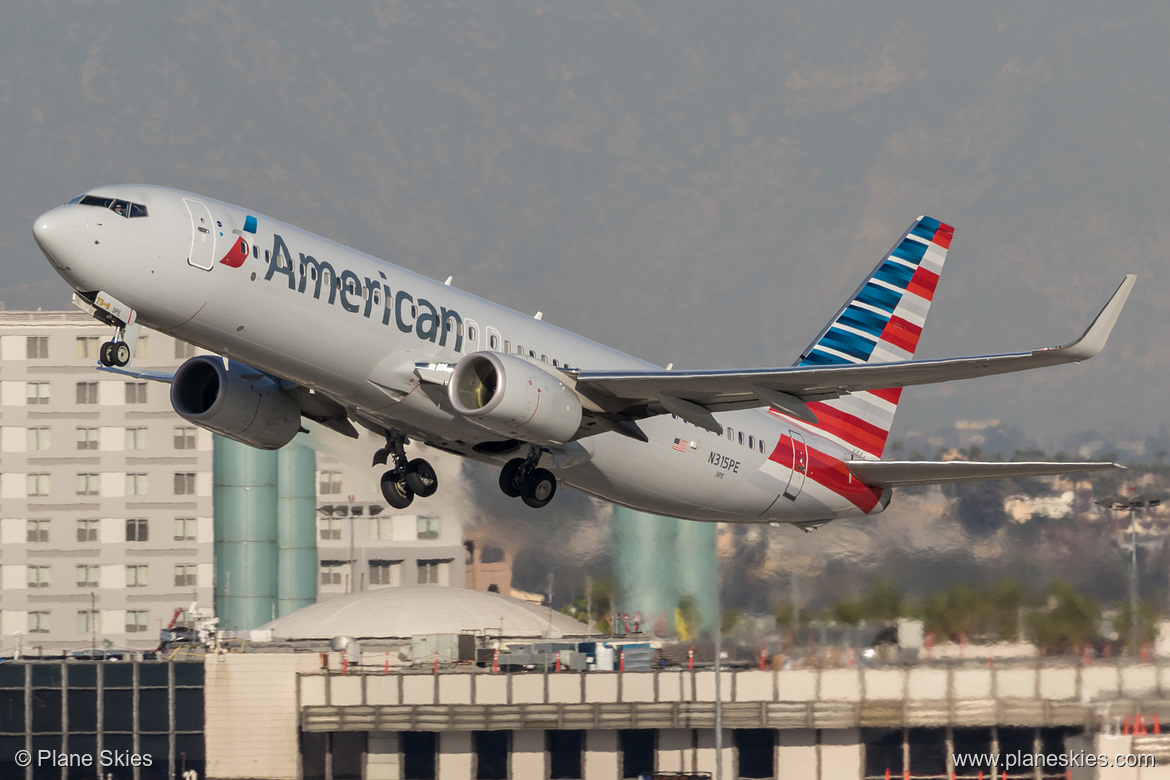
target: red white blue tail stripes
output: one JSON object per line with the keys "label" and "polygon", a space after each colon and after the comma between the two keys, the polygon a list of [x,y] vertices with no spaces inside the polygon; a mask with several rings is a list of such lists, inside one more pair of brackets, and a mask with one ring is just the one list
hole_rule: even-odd
{"label": "red white blue tail stripes", "polygon": [[[953,227],[923,215],[912,225],[812,344],[805,350],[797,365],[804,366],[851,363],[880,363],[912,359],[919,340],[953,235]],[[900,388],[855,393],[833,400],[808,404],[819,420],[814,429],[849,448],[880,458],[890,430],[900,395]]]}

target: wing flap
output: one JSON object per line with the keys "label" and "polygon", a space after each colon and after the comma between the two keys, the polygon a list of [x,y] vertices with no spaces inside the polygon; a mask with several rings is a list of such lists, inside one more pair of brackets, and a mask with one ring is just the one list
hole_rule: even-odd
{"label": "wing flap", "polygon": [[1109,462],[1021,462],[920,461],[851,461],[846,464],[853,475],[868,485],[887,487],[942,484],[955,482],[1059,475],[1125,469],[1121,465]]}

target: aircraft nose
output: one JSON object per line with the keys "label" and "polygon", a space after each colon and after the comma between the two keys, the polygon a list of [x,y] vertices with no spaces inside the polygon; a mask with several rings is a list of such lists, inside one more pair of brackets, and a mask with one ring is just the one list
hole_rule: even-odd
{"label": "aircraft nose", "polygon": [[34,237],[38,245],[49,260],[60,268],[64,269],[75,260],[85,242],[87,230],[87,219],[84,209],[76,205],[65,205],[50,210],[36,219],[33,228]]}

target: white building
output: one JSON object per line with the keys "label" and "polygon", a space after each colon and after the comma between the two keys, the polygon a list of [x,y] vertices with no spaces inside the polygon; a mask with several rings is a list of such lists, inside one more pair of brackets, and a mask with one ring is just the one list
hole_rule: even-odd
{"label": "white building", "polygon": [[[0,655],[103,648],[152,649],[176,610],[195,602],[207,609],[213,600],[212,434],[179,418],[171,408],[167,386],[97,370],[97,351],[113,330],[80,312],[0,312]],[[455,498],[420,501],[405,513],[388,509],[377,488],[379,470],[368,467],[375,446],[343,439],[347,452],[318,453],[318,513],[319,591],[322,598],[371,588],[420,583],[463,585],[463,552]],[[134,367],[168,372],[197,352],[192,346],[155,332],[140,337]],[[313,444],[331,443],[327,433],[313,436]],[[448,488],[457,473],[448,465]]]}

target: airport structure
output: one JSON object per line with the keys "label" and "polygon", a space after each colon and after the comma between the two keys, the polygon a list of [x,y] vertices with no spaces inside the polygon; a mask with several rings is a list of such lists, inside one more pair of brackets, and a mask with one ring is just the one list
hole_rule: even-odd
{"label": "airport structure", "polygon": [[[297,444],[279,453],[261,453],[219,438],[179,418],[171,408],[167,385],[96,370],[98,349],[110,330],[82,312],[0,312],[0,604],[0,657],[67,651],[152,650],[177,609],[218,607],[233,628],[250,629],[300,606],[352,592],[418,582],[461,586],[465,577],[459,524],[449,504],[434,503],[429,511],[398,512],[384,505],[372,468]],[[138,340],[136,367],[167,372],[198,352],[189,344],[152,332]],[[245,468],[258,482],[254,486],[237,479]],[[221,554],[218,584],[213,562],[217,546]],[[224,608],[244,599],[247,609]],[[361,443],[361,462],[371,449]]]}
{"label": "airport structure", "polygon": [[[292,613],[265,628],[272,639],[243,648],[233,642],[199,656],[179,649],[155,661],[31,660],[0,665],[0,776],[30,780],[92,777],[64,766],[21,767],[13,759],[21,749],[36,755],[149,755],[150,766],[125,767],[111,775],[129,779],[188,777],[228,780],[601,780],[686,777],[739,779],[846,780],[957,778],[965,780],[1163,780],[1170,777],[1170,734],[1159,733],[1170,714],[1170,664],[1132,660],[974,657],[845,665],[742,664],[717,672],[708,657],[693,663],[653,647],[646,636],[599,637],[561,614],[495,593],[413,585],[346,596]],[[1069,756],[1072,766],[1021,765],[1022,756]],[[1086,765],[1085,756],[1105,757],[1115,768]],[[319,637],[359,628],[366,636]]]}

